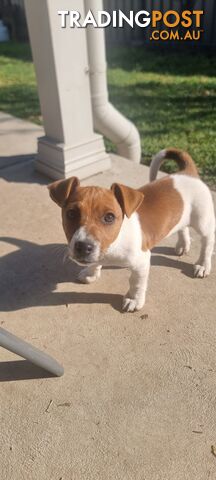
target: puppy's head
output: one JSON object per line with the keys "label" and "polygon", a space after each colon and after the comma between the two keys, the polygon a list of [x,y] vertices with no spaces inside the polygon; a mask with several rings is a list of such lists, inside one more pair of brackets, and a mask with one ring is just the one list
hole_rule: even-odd
{"label": "puppy's head", "polygon": [[52,200],[56,202],[62,209],[62,216],[63,226],[68,242],[71,257],[80,264],[84,264],[99,263],[105,255],[108,248],[116,239],[120,231],[124,216],[130,217],[133,212],[138,208],[143,199],[143,194],[137,190],[118,184],[113,184],[110,190],[104,188],[94,187],[81,187],[78,178],[72,177],[65,180],[60,180],[53,183],[48,187]]}

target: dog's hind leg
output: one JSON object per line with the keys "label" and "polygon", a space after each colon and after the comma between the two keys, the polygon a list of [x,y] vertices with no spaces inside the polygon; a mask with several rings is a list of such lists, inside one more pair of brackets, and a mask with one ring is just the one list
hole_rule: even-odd
{"label": "dog's hind leg", "polygon": [[215,217],[213,204],[212,199],[206,206],[206,210],[200,217],[195,228],[201,236],[201,249],[200,256],[197,262],[194,266],[194,276],[196,277],[203,278],[209,275],[211,271],[211,264],[212,256],[214,248],[215,240]]}
{"label": "dog's hind leg", "polygon": [[188,253],[190,249],[191,243],[189,228],[187,227],[185,227],[185,228],[179,231],[178,234],[178,238],[175,249],[176,254],[180,256]]}
{"label": "dog's hind leg", "polygon": [[203,236],[202,235],[201,244],[201,250],[199,259],[195,265],[194,266],[194,276],[198,278],[203,278],[209,275],[211,271],[211,263],[215,240],[215,231],[212,229],[207,235]]}

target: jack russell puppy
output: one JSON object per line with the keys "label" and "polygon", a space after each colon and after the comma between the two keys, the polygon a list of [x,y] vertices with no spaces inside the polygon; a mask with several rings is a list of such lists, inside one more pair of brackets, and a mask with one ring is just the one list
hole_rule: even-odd
{"label": "jack russell puppy", "polygon": [[[48,188],[52,199],[61,207],[63,226],[67,239],[70,258],[80,265],[85,267],[79,275],[79,280],[84,283],[91,283],[100,277],[102,265],[113,265],[127,267],[131,270],[129,291],[124,298],[122,307],[123,311],[133,312],[140,309],[144,306],[150,266],[151,249],[162,240],[174,233],[179,232],[175,251],[179,255],[189,252],[190,246],[189,226],[193,227],[201,236],[201,251],[199,259],[194,267],[194,276],[201,278],[208,276],[211,270],[211,261],[215,238],[215,217],[212,197],[208,188],[199,178],[195,164],[189,154],[180,150],[170,148],[159,152],[152,160],[150,168],[150,182],[137,190],[115,182],[110,190],[98,187],[81,187],[78,178],[74,177],[52,183]],[[160,166],[167,159],[171,159],[177,161],[180,172],[155,180]]]}

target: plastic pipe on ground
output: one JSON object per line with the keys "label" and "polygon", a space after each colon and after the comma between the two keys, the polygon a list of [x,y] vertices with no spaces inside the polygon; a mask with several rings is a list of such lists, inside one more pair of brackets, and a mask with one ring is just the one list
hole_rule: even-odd
{"label": "plastic pipe on ground", "polygon": [[52,374],[56,376],[63,376],[64,371],[63,367],[54,359],[50,356],[28,343],[14,335],[2,328],[0,328],[0,346],[28,360],[32,363],[46,370]]}

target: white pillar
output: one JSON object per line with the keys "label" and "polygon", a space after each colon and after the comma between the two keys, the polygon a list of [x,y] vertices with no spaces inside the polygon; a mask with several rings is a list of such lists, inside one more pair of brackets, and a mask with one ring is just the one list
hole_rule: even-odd
{"label": "white pillar", "polygon": [[104,170],[110,167],[109,157],[106,153],[102,136],[94,133],[89,80],[89,74],[86,39],[86,30],[81,28],[61,28],[61,18],[58,14],[58,10],[77,10],[84,16],[84,9],[83,0],[49,0],[24,0],[34,63],[38,85],[38,89],[46,137],[39,138],[38,145],[38,152],[36,168],[54,179],[66,178],[72,175],[84,178]]}

